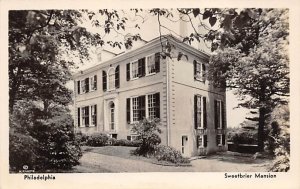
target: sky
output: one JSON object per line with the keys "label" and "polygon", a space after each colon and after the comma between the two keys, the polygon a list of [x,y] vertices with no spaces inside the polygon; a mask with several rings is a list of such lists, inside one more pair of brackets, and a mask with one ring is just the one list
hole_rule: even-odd
{"label": "sky", "polygon": [[[118,39],[121,40],[129,33],[135,34],[139,33],[144,40],[148,41],[159,36],[159,26],[157,16],[153,16],[148,14],[139,13],[135,14],[131,11],[119,10],[120,16],[125,15],[128,19],[125,31],[120,31],[122,35],[112,32],[108,35],[100,31],[104,30],[90,26],[89,22],[83,22],[82,26],[84,26],[90,31],[94,33],[98,33],[102,36],[104,36],[104,40]],[[238,104],[238,101],[235,95],[231,91],[227,91],[226,95],[227,115],[227,123],[228,127],[238,127],[240,123],[244,121],[246,116],[249,111],[244,108],[236,108]],[[179,37],[180,34],[185,35],[189,34],[193,32],[193,27],[185,22],[179,23],[179,15],[174,14],[172,21],[165,19],[161,17],[160,20],[161,24],[165,27],[161,27],[161,34],[171,34],[175,36]],[[194,47],[206,52],[209,52],[208,44],[204,44],[204,42],[192,44]],[[83,70],[89,67],[96,65],[95,61],[93,60],[84,64],[77,65],[79,66],[79,70]],[[204,33],[207,31],[201,27],[197,27],[197,23],[199,23],[199,20],[192,19],[195,28],[197,28],[199,33]],[[105,49],[111,50],[116,53],[120,53],[126,49],[111,48],[106,45]],[[209,26],[208,22],[201,20],[205,25]],[[134,27],[139,23],[140,29]],[[72,89],[73,81],[69,84]],[[216,24],[213,29],[219,26]],[[183,18],[183,20],[187,20],[187,18]],[[184,27],[186,29],[180,29]]]}

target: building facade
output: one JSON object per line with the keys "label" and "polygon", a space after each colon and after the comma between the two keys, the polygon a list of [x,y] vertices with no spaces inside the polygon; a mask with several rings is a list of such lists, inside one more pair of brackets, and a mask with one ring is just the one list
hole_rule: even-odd
{"label": "building facade", "polygon": [[[74,74],[75,98],[74,102],[75,108],[75,130],[83,133],[90,134],[97,132],[106,133],[113,138],[133,140],[137,137],[131,130],[132,124],[138,121],[144,117],[151,118],[159,118],[162,131],[161,137],[163,145],[171,146],[180,151],[183,155],[188,157],[192,156],[203,155],[219,151],[223,151],[227,149],[226,140],[226,117],[225,106],[226,102],[225,90],[214,88],[206,79],[206,72],[209,55],[203,53],[187,44],[183,43],[171,36],[164,36],[162,39],[158,38],[152,40],[141,47],[116,56],[102,63],[78,73]],[[160,54],[163,50],[162,45],[167,42],[173,46],[171,53],[172,58],[161,58]],[[184,54],[180,60],[177,59],[178,53]]]}

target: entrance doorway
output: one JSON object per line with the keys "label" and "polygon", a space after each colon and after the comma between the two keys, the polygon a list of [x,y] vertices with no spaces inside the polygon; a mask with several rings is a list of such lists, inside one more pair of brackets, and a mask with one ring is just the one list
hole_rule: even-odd
{"label": "entrance doorway", "polygon": [[189,155],[188,140],[188,136],[182,136],[181,141],[182,147],[181,148],[181,152],[183,156],[188,156]]}

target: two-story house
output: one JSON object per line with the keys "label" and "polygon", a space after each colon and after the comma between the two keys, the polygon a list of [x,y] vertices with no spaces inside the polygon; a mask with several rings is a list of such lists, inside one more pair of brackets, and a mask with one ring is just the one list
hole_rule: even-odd
{"label": "two-story house", "polygon": [[[206,79],[206,74],[209,55],[202,52],[184,43],[169,35],[162,38],[155,38],[139,48],[117,55],[110,59],[78,73],[74,74],[75,96],[75,130],[89,134],[97,132],[108,133],[112,138],[133,140],[137,137],[131,130],[132,124],[140,120],[144,117],[151,118],[155,117],[160,118],[162,132],[161,136],[162,144],[174,147],[178,150],[185,156],[190,156],[203,155],[226,149],[226,123],[225,102],[226,98],[224,89],[215,89]],[[172,49],[172,58],[163,59],[160,55],[162,51],[162,45],[167,41],[176,47]],[[186,55],[179,60],[177,58],[177,53],[182,53]]]}

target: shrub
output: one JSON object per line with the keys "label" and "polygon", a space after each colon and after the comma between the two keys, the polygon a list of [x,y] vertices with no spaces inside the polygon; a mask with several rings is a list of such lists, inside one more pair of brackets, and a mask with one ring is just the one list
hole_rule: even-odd
{"label": "shrub", "polygon": [[134,125],[132,129],[133,132],[137,133],[137,135],[139,135],[141,139],[141,143],[134,153],[138,155],[148,156],[153,154],[156,146],[161,143],[161,140],[159,134],[161,133],[161,129],[157,126],[159,126],[159,119],[154,119],[150,120],[146,118],[145,118],[139,122],[140,123]]}
{"label": "shrub", "polygon": [[181,153],[175,149],[169,146],[160,145],[155,148],[155,158],[159,161],[166,161],[177,164],[184,163],[189,163],[190,161],[186,158],[182,157]]}
{"label": "shrub", "polygon": [[27,165],[29,170],[30,169],[35,169],[35,163],[38,157],[36,149],[37,149],[37,144],[38,144],[37,140],[27,135],[26,135],[19,133],[13,132],[15,133],[10,133],[9,138],[9,158],[10,170],[13,171],[22,170],[23,166]]}
{"label": "shrub", "polygon": [[81,132],[77,132],[79,133],[76,133],[76,140],[80,142],[80,144],[84,145],[85,143],[86,145],[87,140],[88,142],[89,136]]}
{"label": "shrub", "polygon": [[91,135],[88,139],[86,144],[89,146],[96,146],[94,147],[104,146],[108,143],[108,139],[109,139],[107,135],[102,133],[95,133]]}

